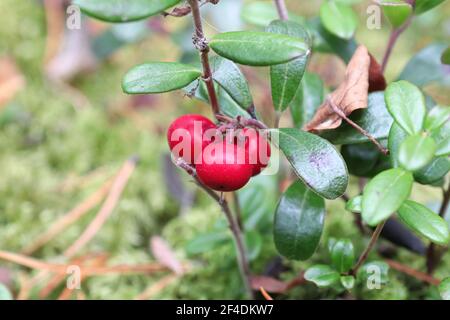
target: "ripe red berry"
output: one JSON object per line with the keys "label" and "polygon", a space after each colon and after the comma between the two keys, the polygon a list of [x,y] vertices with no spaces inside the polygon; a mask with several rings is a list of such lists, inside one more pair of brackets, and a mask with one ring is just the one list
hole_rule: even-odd
{"label": "ripe red berry", "polygon": [[214,123],[207,118],[201,115],[191,114],[184,115],[174,120],[169,127],[167,133],[167,138],[170,149],[175,157],[181,157],[188,163],[193,165],[195,160],[199,155],[205,146],[209,144],[211,140],[205,135],[205,132],[210,129],[215,130],[216,127]]}
{"label": "ripe red berry", "polygon": [[204,149],[201,157],[202,161],[196,165],[197,175],[201,182],[212,189],[225,192],[237,190],[241,188],[248,182],[252,175],[253,171],[253,166],[249,164],[247,160],[246,150],[235,144],[229,143],[224,140],[213,143],[209,145]]}
{"label": "ripe red berry", "polygon": [[253,171],[252,176],[258,175],[268,164],[270,159],[271,154],[271,150],[270,145],[267,141],[259,131],[255,129],[251,128],[246,128],[242,130],[242,132],[245,138],[245,146],[247,150],[248,154],[248,160],[250,164],[252,164]]}

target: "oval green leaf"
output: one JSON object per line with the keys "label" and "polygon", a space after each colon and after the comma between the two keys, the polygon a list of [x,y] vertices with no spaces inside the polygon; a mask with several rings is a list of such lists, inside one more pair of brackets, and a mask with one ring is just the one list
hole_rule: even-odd
{"label": "oval green leaf", "polygon": [[414,179],[418,182],[422,184],[433,184],[441,180],[450,170],[450,160],[447,156],[437,157],[433,161],[423,168],[415,172],[414,173]]}
{"label": "oval green leaf", "polygon": [[202,73],[200,70],[192,66],[184,64],[172,62],[153,62],[136,66],[129,70],[124,77],[122,83],[122,88],[125,93],[132,94],[144,94],[161,93],[171,91],[182,88],[186,86],[198,78]]}
{"label": "oval green leaf", "polygon": [[443,279],[439,285],[438,290],[439,288],[439,292],[443,300],[450,300],[450,277],[446,277],[448,278]]}
{"label": "oval green leaf", "polygon": [[292,128],[284,128],[280,129],[272,129],[273,142],[278,145],[292,166],[298,177],[310,188],[322,197],[329,199],[335,199],[341,196],[346,190],[348,183],[348,174],[345,162],[340,154],[332,144],[316,135],[307,132]]}
{"label": "oval green leaf", "polygon": [[352,242],[348,239],[341,239],[336,241],[331,251],[331,260],[333,265],[335,269],[341,273],[344,273],[350,270],[353,264],[354,260],[354,250]]}
{"label": "oval green leaf", "polygon": [[[304,74],[309,54],[308,54],[283,64],[271,66],[270,71],[272,97],[274,108],[278,111],[284,111],[292,101],[296,93]],[[306,29],[297,23],[289,21],[274,20],[276,21],[271,22],[266,31],[271,33],[282,34],[298,38],[308,44],[311,42],[310,37]]]}
{"label": "oval green leaf", "polygon": [[415,8],[414,12],[418,15],[423,13],[427,11],[432,9],[440,4],[446,0],[416,0],[415,3]]}
{"label": "oval green leaf", "polygon": [[98,19],[109,22],[126,22],[139,20],[159,13],[181,2],[181,0],[74,0],[74,4],[79,6],[84,13]]}
{"label": "oval green leaf", "polygon": [[352,38],[356,30],[358,21],[357,16],[351,7],[344,4],[330,1],[331,2],[325,1],[327,2],[323,2],[320,8],[320,15],[321,21],[326,30],[340,38],[347,39]]}
{"label": "oval green leaf", "polygon": [[327,265],[315,265],[305,271],[304,277],[305,279],[314,283],[319,287],[325,287],[330,286],[338,282],[340,278],[340,276],[338,272]]}
{"label": "oval green leaf", "polygon": [[340,279],[341,284],[348,290],[352,289],[354,286],[355,282],[355,278],[353,276],[349,275],[345,276],[341,276]]}
{"label": "oval green leaf", "polygon": [[450,119],[450,107],[437,105],[430,110],[426,117],[425,122],[424,128],[428,131],[432,131],[437,129],[445,123],[449,121]]}
{"label": "oval green leaf", "polygon": [[421,204],[413,201],[407,200],[401,206],[398,210],[398,216],[410,229],[425,237],[436,244],[445,245],[449,242],[450,237],[447,222],[437,214]]}
{"label": "oval green leaf", "polygon": [[428,164],[433,158],[436,150],[436,144],[432,138],[428,136],[421,134],[417,134],[408,137],[403,141],[400,147],[398,155],[398,160],[401,166],[407,170],[411,171],[415,171],[422,168]]}
{"label": "oval green leaf", "polygon": [[275,213],[274,228],[274,239],[277,250],[284,256],[290,259],[294,259],[305,260],[312,256],[318,246],[322,232],[324,222],[325,210],[325,204],[324,200],[305,186],[301,181],[296,181],[290,186],[282,196]]}
{"label": "oval green leaf", "polygon": [[375,226],[386,219],[397,210],[408,197],[410,194],[413,182],[413,177],[411,173],[398,168],[394,168],[380,173],[371,180],[365,187],[363,192],[362,207],[362,217],[365,222],[371,226]]}
{"label": "oval green leaf", "polygon": [[402,26],[405,22],[411,15],[413,11],[413,7],[408,3],[407,3],[402,0],[383,0],[379,3],[382,6],[383,12],[386,17],[391,24],[394,29]]}
{"label": "oval green leaf", "polygon": [[232,32],[220,33],[216,35],[210,40],[209,45],[216,53],[235,62],[246,65],[257,66],[266,66],[284,63],[303,56],[308,53],[308,45],[300,39],[285,35],[275,34],[266,32],[246,31],[236,31]]}
{"label": "oval green leaf", "polygon": [[426,112],[425,100],[423,95],[419,88],[409,82],[401,80],[403,81],[392,82],[387,88],[385,94],[386,105],[390,113],[398,124],[410,135],[418,133],[422,130]]}
{"label": "oval green leaf", "polygon": [[388,142],[389,156],[391,164],[394,168],[399,166],[398,156],[400,148],[400,147],[403,142],[408,136],[408,135],[398,124],[394,122],[391,127],[389,134]]}
{"label": "oval green leaf", "polygon": [[360,195],[357,196],[352,198],[348,201],[347,202],[345,207],[346,209],[347,210],[351,212],[361,213],[362,209],[362,196]]}
{"label": "oval green leaf", "polygon": [[447,121],[446,123],[437,129],[431,132],[431,136],[437,144],[437,148],[435,154],[437,156],[446,156],[450,155],[450,121]]}

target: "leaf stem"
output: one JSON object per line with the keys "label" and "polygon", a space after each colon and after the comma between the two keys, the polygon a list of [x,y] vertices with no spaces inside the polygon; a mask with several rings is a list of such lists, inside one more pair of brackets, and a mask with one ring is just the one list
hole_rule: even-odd
{"label": "leaf stem", "polygon": [[332,99],[328,98],[327,100],[332,109],[335,113],[363,135],[367,137],[371,142],[377,146],[377,147],[383,154],[388,155],[389,151],[389,150],[385,148],[371,135],[368,132],[346,116],[344,112],[338,108],[334,102],[333,103]]}
{"label": "leaf stem", "polygon": [[203,30],[198,0],[188,0],[190,6],[192,10],[192,14],[195,28],[195,31],[193,35],[193,42],[196,49],[200,52],[200,56],[203,69],[203,74],[202,78],[206,85],[207,89],[212,110],[215,116],[220,113],[220,108],[217,96],[214,87],[214,83],[210,64],[208,54],[210,50],[206,39]]}
{"label": "leaf stem", "polygon": [[186,171],[190,175],[192,176],[196,184],[202,189],[214,200],[219,204],[227,220],[235,243],[237,254],[237,258],[240,271],[245,287],[247,294],[251,299],[255,299],[254,293],[251,286],[251,273],[244,243],[242,231],[238,221],[231,211],[227,200],[219,195],[214,191],[202,183],[198,178],[194,168],[181,159],[177,159],[176,165]]}
{"label": "leaf stem", "polygon": [[284,0],[274,0],[274,2],[277,8],[278,14],[281,20],[288,20],[289,16],[288,15],[288,11]]}
{"label": "leaf stem", "polygon": [[386,49],[383,58],[381,66],[381,70],[383,74],[384,73],[386,68],[393,49],[400,35],[408,28],[411,23],[413,15],[411,15],[404,23],[404,24],[397,28],[393,29],[390,35]]}
{"label": "leaf stem", "polygon": [[384,221],[377,225],[377,226],[372,235],[368,245],[361,255],[360,256],[357,262],[354,267],[353,267],[349,273],[349,274],[354,276],[358,273],[357,272],[362,265],[364,263],[379,237],[384,226],[386,221]]}

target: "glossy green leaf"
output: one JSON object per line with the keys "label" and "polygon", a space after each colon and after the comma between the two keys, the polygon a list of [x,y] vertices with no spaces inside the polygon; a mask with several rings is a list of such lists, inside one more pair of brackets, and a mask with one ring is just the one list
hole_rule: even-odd
{"label": "glossy green leaf", "polygon": [[306,72],[299,86],[292,102],[290,105],[290,109],[293,121],[297,128],[301,128],[312,119],[317,109],[322,103],[324,99],[324,86],[320,77],[316,74]]}
{"label": "glossy green leaf", "polygon": [[428,131],[432,131],[437,129],[442,125],[447,122],[450,121],[450,107],[437,105],[438,106],[436,106],[430,110],[426,117],[425,122],[424,128]]}
{"label": "glossy green leaf", "polygon": [[199,235],[188,242],[185,249],[188,255],[194,255],[203,253],[214,249],[221,245],[225,244],[229,239],[229,235],[225,232],[210,232],[212,233],[207,233]]}
{"label": "glossy green leaf", "polygon": [[[276,111],[284,111],[289,106],[295,95],[302,79],[306,66],[309,54],[286,63],[272,66],[270,68],[271,88],[273,104]],[[303,41],[308,44],[311,42],[309,34],[304,27],[297,23],[289,21],[275,20],[267,27],[266,31],[271,33],[282,34],[301,39]]]}
{"label": "glossy green leaf", "polygon": [[413,9],[411,5],[402,0],[382,0],[380,3],[382,7],[384,14],[393,27],[393,28],[397,28],[403,25],[407,19],[412,15]]}
{"label": "glossy green leaf", "polygon": [[351,212],[361,213],[362,209],[362,196],[360,195],[357,196],[352,198],[348,201],[347,202],[345,207],[346,209],[347,210]]}
{"label": "glossy green leaf", "polygon": [[394,122],[391,127],[390,132],[389,130],[388,147],[390,155],[390,159],[391,163],[394,168],[399,166],[400,165],[398,159],[398,158],[400,147],[403,142],[408,136],[407,132],[401,128],[398,124]]}
{"label": "glossy green leaf", "polygon": [[441,56],[441,60],[442,64],[450,65],[450,46],[446,48],[444,52],[443,52]]}
{"label": "glossy green leaf", "polygon": [[432,9],[440,4],[446,0],[416,0],[415,3],[415,14],[421,14],[427,11]]}
{"label": "glossy green leaf", "polygon": [[347,165],[350,174],[361,177],[366,177],[370,174],[377,164],[381,156],[380,150],[371,142],[369,143],[365,143],[345,145],[341,147],[341,153]]}
{"label": "glossy green leaf", "polygon": [[335,269],[341,273],[344,273],[350,270],[353,264],[354,260],[354,250],[352,242],[348,239],[341,239],[336,241],[332,248],[331,255],[331,260],[333,265]]}
{"label": "glossy green leaf", "polygon": [[274,227],[274,239],[277,250],[284,256],[290,259],[294,259],[305,260],[312,256],[318,246],[322,232],[324,222],[325,210],[325,203],[323,199],[305,186],[301,181],[296,181],[290,186],[282,196],[275,213]]}
{"label": "glossy green leaf", "polygon": [[159,13],[179,3],[182,0],[74,0],[74,4],[79,6],[84,13],[98,19],[109,22],[125,22],[139,20]]}
{"label": "glossy green leaf", "polygon": [[213,78],[230,96],[237,104],[245,110],[251,106],[253,102],[249,87],[247,82],[243,74],[236,64],[229,60],[223,58],[219,56],[215,56],[210,59],[211,67],[213,71]]}
{"label": "glossy green leaf", "polygon": [[13,298],[12,294],[11,293],[7,287],[1,283],[0,284],[0,301],[3,300],[12,300]]}
{"label": "glossy green leaf", "polygon": [[380,173],[371,180],[365,187],[363,192],[362,207],[362,217],[365,222],[371,226],[375,226],[383,221],[396,211],[409,196],[410,194],[413,182],[413,177],[411,173],[398,168],[394,168]]}
{"label": "glossy green leaf", "polygon": [[132,94],[140,94],[161,93],[171,91],[182,88],[186,86],[198,78],[202,73],[200,70],[192,66],[184,64],[171,62],[153,62],[136,66],[129,70],[125,75],[122,82],[122,88],[125,93]]}
{"label": "glossy green leaf", "polygon": [[356,14],[351,7],[341,3],[333,2],[323,2],[320,8],[320,16],[322,23],[327,30],[331,33],[339,37],[344,39],[348,39],[352,38],[356,30],[358,21]]}
{"label": "glossy green leaf", "polygon": [[437,214],[421,204],[413,201],[407,200],[401,206],[398,210],[398,216],[410,229],[434,242],[441,245],[445,245],[450,241],[449,229],[446,221]]}
{"label": "glossy green leaf", "polygon": [[329,199],[334,199],[341,196],[345,192],[348,182],[348,174],[345,162],[340,154],[332,144],[316,135],[296,129],[290,128],[283,128],[281,129],[272,129],[272,138],[278,138],[278,141],[273,140],[283,152],[293,168],[297,176],[310,188],[322,197]]}
{"label": "glossy green leaf", "polygon": [[304,277],[305,279],[314,283],[319,287],[325,287],[330,286],[336,283],[340,280],[340,276],[338,272],[327,265],[315,265],[306,270]]}
{"label": "glossy green leaf", "polygon": [[[241,12],[241,16],[244,21],[250,24],[257,25],[255,26],[265,27],[271,23],[274,20],[278,19],[279,17],[277,10],[273,2],[254,1],[249,3],[245,4]],[[303,22],[303,18],[293,14],[289,12],[289,20],[299,23]]]}
{"label": "glossy green leaf", "polygon": [[450,300],[450,277],[446,277],[448,278],[443,279],[439,285],[438,290],[439,288],[439,292],[443,300]]}
{"label": "glossy green leaf", "polygon": [[408,137],[403,141],[400,147],[398,155],[398,159],[401,166],[407,170],[411,171],[415,171],[422,168],[428,164],[433,158],[436,150],[436,144],[432,138],[419,133]]}
{"label": "glossy green leaf", "polygon": [[[375,92],[368,95],[368,108],[354,111],[349,118],[351,119],[364,129],[377,140],[384,139],[388,137],[393,120],[386,107],[383,92]],[[324,138],[337,145],[351,144],[365,142],[369,141],[367,137],[361,134],[351,126],[344,122],[340,127],[334,130],[326,130],[320,135]]]}
{"label": "glossy green leaf", "polygon": [[267,32],[245,31],[237,31],[233,32],[219,33],[212,38],[209,43],[210,47],[218,54],[226,58],[241,64],[256,66],[268,66],[288,62],[292,60],[306,55],[309,49],[307,44],[301,39],[285,35],[271,33]]}
{"label": "glossy green leaf", "polygon": [[437,148],[435,154],[437,156],[446,156],[450,155],[450,121],[447,121],[446,123],[437,129],[431,132],[431,136],[437,144]]}
{"label": "glossy green leaf", "polygon": [[433,82],[443,83],[448,83],[450,80],[450,75],[446,70],[445,65],[442,64],[441,59],[442,54],[449,44],[445,43],[434,43],[421,50],[411,58],[399,76],[399,80],[406,80],[420,87],[422,87]]}
{"label": "glossy green leaf", "polygon": [[442,156],[433,159],[428,165],[419,170],[414,172],[414,179],[418,182],[422,184],[433,184],[441,180],[450,170],[450,160],[447,156]]}
{"label": "glossy green leaf", "polygon": [[406,81],[399,81],[389,84],[386,90],[385,95],[386,103],[388,110],[397,123],[409,134],[414,134],[419,132],[422,130],[426,112],[425,100],[423,95],[419,88],[412,84]]}
{"label": "glossy green leaf", "polygon": [[341,284],[348,290],[352,289],[354,286],[355,282],[355,278],[353,276],[349,275],[345,276],[341,276],[340,279]]}

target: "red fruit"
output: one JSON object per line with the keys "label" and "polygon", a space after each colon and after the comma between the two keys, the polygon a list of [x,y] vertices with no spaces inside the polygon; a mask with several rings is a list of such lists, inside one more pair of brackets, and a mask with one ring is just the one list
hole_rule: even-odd
{"label": "red fruit", "polygon": [[224,140],[213,143],[207,146],[203,151],[201,159],[202,161],[196,165],[197,176],[202,183],[214,190],[227,192],[237,190],[243,187],[248,182],[252,175],[253,171],[253,166],[248,163],[245,149],[235,144],[229,143]]}
{"label": "red fruit", "polygon": [[248,153],[248,162],[252,165],[253,171],[252,176],[258,175],[268,164],[270,159],[271,154],[271,150],[270,145],[266,139],[260,134],[258,130],[251,128],[246,128],[241,131],[245,138],[245,147]]}
{"label": "red fruit", "polygon": [[169,127],[167,133],[167,138],[170,149],[175,157],[181,157],[190,164],[194,164],[194,162],[205,146],[209,144],[211,140],[205,136],[205,132],[209,129],[215,129],[216,127],[214,123],[207,118],[201,115],[189,114],[180,117],[173,121]]}

